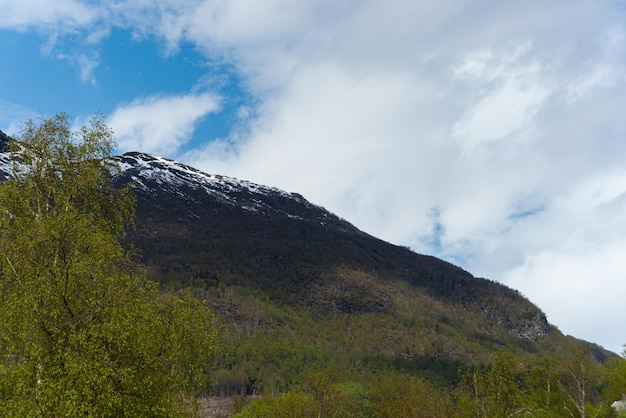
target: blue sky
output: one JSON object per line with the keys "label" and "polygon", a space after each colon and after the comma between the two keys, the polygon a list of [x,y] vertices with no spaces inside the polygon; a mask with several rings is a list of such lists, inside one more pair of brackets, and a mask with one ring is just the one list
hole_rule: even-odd
{"label": "blue sky", "polygon": [[[14,104],[30,117],[35,117],[64,111],[78,118],[97,112],[107,115],[112,113],[116,107],[137,99],[155,95],[163,97],[196,91],[210,92],[219,98],[219,108],[200,117],[194,125],[193,133],[181,150],[190,149],[212,139],[227,137],[237,122],[233,112],[244,103],[246,93],[239,89],[237,76],[227,65],[211,63],[191,44],[182,44],[175,54],[166,54],[162,45],[152,39],[134,39],[131,32],[115,29],[99,43],[96,51],[98,63],[85,76],[81,64],[63,56],[71,56],[81,46],[71,42],[67,45],[55,44],[50,52],[45,51],[49,35],[34,33],[23,33],[7,30],[0,32],[0,54],[4,57],[11,57],[0,68],[2,80],[12,80],[2,84],[1,96],[4,101]],[[21,118],[19,114],[15,116],[3,116],[1,129],[17,133]],[[178,150],[172,150],[172,157]]]}
{"label": "blue sky", "polygon": [[490,0],[359,0],[152,0],[29,0],[0,0],[0,130],[15,134],[25,119],[66,111],[75,117],[77,126],[99,110],[116,133],[120,151],[139,150],[177,159],[211,173],[228,175],[301,193],[377,237],[455,262],[476,275],[491,278],[520,290],[547,313],[549,320],[565,332],[620,352],[626,340],[622,295],[626,293],[626,127],[626,18],[621,2],[614,0],[569,0],[509,2]]}

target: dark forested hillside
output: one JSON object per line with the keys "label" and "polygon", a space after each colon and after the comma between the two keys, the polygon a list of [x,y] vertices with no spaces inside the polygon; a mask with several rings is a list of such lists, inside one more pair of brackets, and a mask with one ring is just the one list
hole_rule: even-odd
{"label": "dark forested hillside", "polygon": [[309,309],[322,316],[334,312],[356,314],[397,311],[398,307],[393,299],[395,282],[423,297],[468,311],[520,338],[537,339],[549,333],[546,318],[538,308],[513,290],[491,281],[474,277],[466,271],[433,257],[417,254],[403,247],[395,246],[370,236],[322,208],[311,204],[299,195],[219,176],[209,176],[171,161],[134,153],[119,157],[125,166],[122,182],[133,181],[138,185],[137,230],[132,239],[142,251],[145,262],[160,281],[175,286],[190,284],[210,288],[218,284],[250,287],[284,303]]}

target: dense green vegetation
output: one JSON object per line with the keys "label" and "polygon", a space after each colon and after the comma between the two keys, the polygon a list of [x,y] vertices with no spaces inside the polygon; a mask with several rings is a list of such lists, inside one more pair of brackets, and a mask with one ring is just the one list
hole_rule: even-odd
{"label": "dense green vegetation", "polygon": [[592,362],[588,355],[582,351],[571,357],[566,363],[566,371],[559,371],[558,367],[547,360],[533,368],[520,361],[519,357],[502,348],[493,354],[490,364],[465,370],[458,385],[451,387],[441,387],[426,379],[407,373],[385,373],[371,377],[365,381],[349,381],[335,382],[323,375],[317,374],[308,375],[301,387],[288,392],[264,396],[240,407],[236,417],[480,417],[528,416],[533,417],[621,417],[597,392],[586,397],[577,382],[589,379],[586,389],[592,391],[598,382],[591,377],[600,370],[580,370],[581,360],[589,366]]}
{"label": "dense green vegetation", "polygon": [[109,157],[113,145],[111,133],[97,116],[77,133],[70,132],[68,115],[62,114],[25,125],[20,142],[9,143],[13,164],[13,177],[0,185],[0,347],[0,416],[187,416],[195,411],[195,399],[216,346],[216,330],[213,316],[206,302],[187,293],[160,294],[157,283],[147,280],[145,271],[134,262],[132,255],[121,243],[134,218],[134,200],[130,188],[113,189],[109,176],[118,169]]}
{"label": "dense green vegetation", "polygon": [[323,317],[313,311],[275,302],[265,295],[243,288],[225,288],[214,306],[231,319],[224,328],[223,353],[218,359],[211,392],[214,396],[234,396],[241,400],[236,409],[242,417],[316,416],[337,417],[365,416],[374,417],[501,417],[514,415],[544,417],[614,416],[609,404],[621,398],[626,388],[626,367],[621,357],[605,358],[603,351],[596,346],[566,337],[553,328],[547,336],[535,341],[515,337],[493,327],[491,339],[477,338],[479,330],[470,326],[478,318],[461,318],[468,313],[459,308],[458,316],[448,309],[442,321],[430,320],[420,312],[407,312],[400,319],[389,313],[369,313],[356,315],[344,313]]}

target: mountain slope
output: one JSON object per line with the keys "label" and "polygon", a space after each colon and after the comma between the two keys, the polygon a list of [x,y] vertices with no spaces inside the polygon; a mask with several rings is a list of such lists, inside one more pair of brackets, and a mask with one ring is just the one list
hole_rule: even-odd
{"label": "mountain slope", "polygon": [[143,261],[153,278],[162,282],[167,289],[192,286],[205,296],[224,320],[224,357],[219,358],[211,391],[222,395],[279,392],[299,387],[310,373],[318,373],[338,381],[365,381],[380,373],[412,373],[444,386],[457,385],[460,371],[472,365],[489,362],[493,353],[505,346],[529,364],[537,364],[547,357],[563,363],[574,348],[582,345],[600,362],[614,355],[600,348],[565,336],[548,323],[542,311],[515,290],[489,280],[478,278],[449,263],[372,237],[344,220],[296,194],[223,176],[206,174],[176,162],[146,154],[129,153],[119,157],[123,170],[118,183],[134,182],[137,199],[137,228],[130,237],[141,251]]}
{"label": "mountain slope", "polygon": [[[502,326],[513,335],[534,339],[548,334],[548,324],[542,312],[516,292],[497,283],[474,277],[467,272],[436,258],[413,253],[405,248],[392,245],[370,236],[322,208],[312,204],[299,195],[222,176],[209,175],[179,163],[146,154],[129,153],[119,157],[123,170],[121,182],[134,181],[138,198],[138,228],[134,238],[145,254],[145,260],[164,281],[173,275],[190,274],[206,279],[217,278],[232,283],[245,283],[280,294],[286,290],[296,297],[296,303],[322,310],[334,310],[349,313],[368,313],[394,309],[387,294],[368,283],[399,279],[434,298],[463,306]],[[338,268],[365,272],[366,279],[347,285]],[[235,256],[236,263],[221,261],[217,258],[227,259],[229,254]]]}

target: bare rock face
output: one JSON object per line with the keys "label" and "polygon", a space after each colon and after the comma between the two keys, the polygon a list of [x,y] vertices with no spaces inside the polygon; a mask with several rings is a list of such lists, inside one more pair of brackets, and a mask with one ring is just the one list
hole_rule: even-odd
{"label": "bare rock face", "polygon": [[549,325],[545,315],[538,313],[525,320],[522,319],[518,321],[515,328],[510,331],[519,338],[524,338],[534,340],[547,335],[549,330]]}

